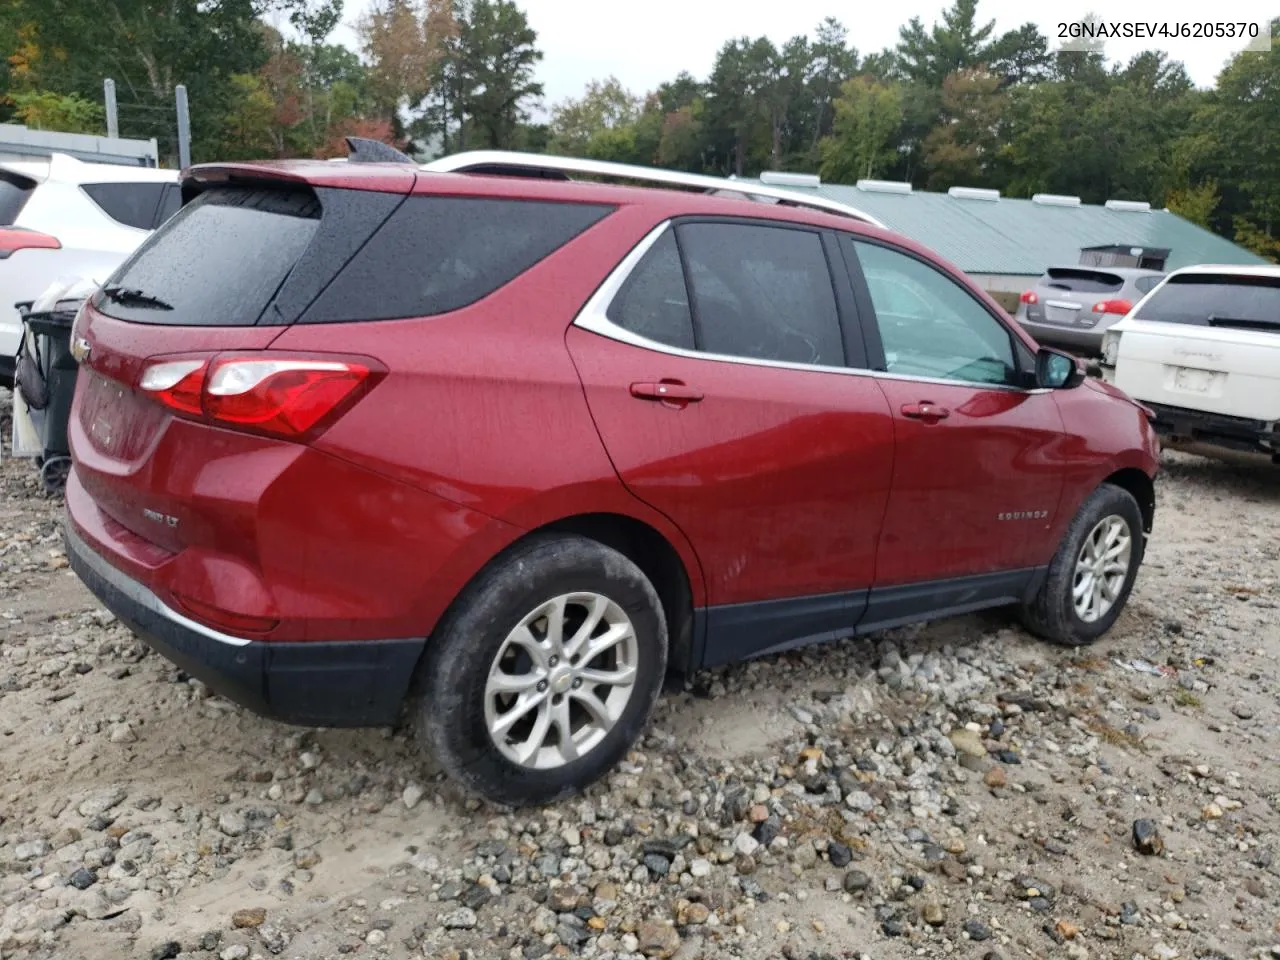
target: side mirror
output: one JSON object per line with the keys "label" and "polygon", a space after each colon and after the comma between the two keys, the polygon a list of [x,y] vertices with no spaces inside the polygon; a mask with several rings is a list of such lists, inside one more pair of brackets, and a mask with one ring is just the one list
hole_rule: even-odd
{"label": "side mirror", "polygon": [[1084,380],[1086,375],[1075,357],[1067,353],[1048,348],[1041,348],[1036,357],[1036,384],[1038,388],[1057,389],[1069,389],[1080,385]]}

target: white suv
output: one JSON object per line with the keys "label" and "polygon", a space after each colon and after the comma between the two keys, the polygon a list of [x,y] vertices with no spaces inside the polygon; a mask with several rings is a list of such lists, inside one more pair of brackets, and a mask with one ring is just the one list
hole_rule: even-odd
{"label": "white suv", "polygon": [[180,207],[178,171],[84,162],[57,153],[46,161],[0,161],[0,385],[12,386],[14,359],[22,335],[21,320],[14,304],[34,300],[57,279],[87,278],[101,283],[152,231]]}
{"label": "white suv", "polygon": [[1156,412],[1156,427],[1168,445],[1215,456],[1229,450],[1261,454],[1280,464],[1280,266],[1224,266],[1200,265],[1173,272],[1106,333],[1103,343],[1102,376]]}

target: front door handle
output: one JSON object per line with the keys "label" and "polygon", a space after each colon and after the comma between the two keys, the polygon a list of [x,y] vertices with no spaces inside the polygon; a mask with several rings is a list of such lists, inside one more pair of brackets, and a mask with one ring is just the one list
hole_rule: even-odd
{"label": "front door handle", "polygon": [[658,382],[643,382],[631,383],[630,394],[638,399],[660,402],[670,405],[681,407],[690,403],[695,403],[703,400],[703,393],[677,380],[666,380]]}
{"label": "front door handle", "polygon": [[923,421],[927,423],[935,423],[949,417],[950,411],[929,401],[921,401],[916,403],[904,404],[900,410],[904,417]]}

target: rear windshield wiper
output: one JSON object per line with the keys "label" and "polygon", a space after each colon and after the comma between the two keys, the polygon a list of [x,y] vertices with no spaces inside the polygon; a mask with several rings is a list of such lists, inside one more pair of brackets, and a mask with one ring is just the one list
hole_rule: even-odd
{"label": "rear windshield wiper", "polygon": [[147,307],[164,310],[173,310],[173,306],[160,298],[147,294],[140,290],[119,285],[112,285],[101,288],[103,295],[114,302],[129,306]]}
{"label": "rear windshield wiper", "polygon": [[1209,315],[1207,319],[1210,326],[1223,326],[1256,329],[1280,329],[1280,321],[1262,319],[1229,317],[1213,315]]}

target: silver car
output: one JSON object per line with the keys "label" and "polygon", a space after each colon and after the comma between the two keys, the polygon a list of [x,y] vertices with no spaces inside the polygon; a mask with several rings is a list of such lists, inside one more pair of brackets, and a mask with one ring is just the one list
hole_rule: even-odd
{"label": "silver car", "polygon": [[1049,268],[1034,287],[1021,295],[1016,319],[1039,342],[1094,356],[1100,356],[1104,334],[1164,278],[1164,272],[1132,267],[1105,267],[1070,266]]}

